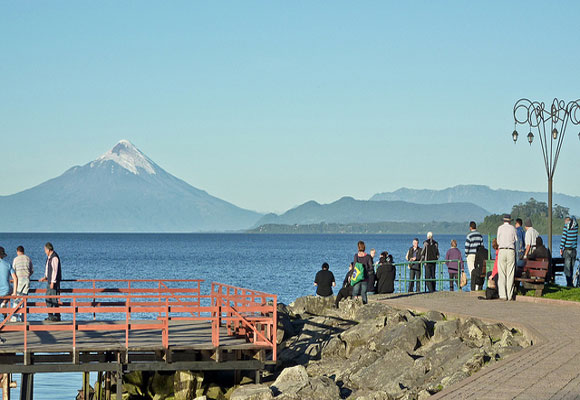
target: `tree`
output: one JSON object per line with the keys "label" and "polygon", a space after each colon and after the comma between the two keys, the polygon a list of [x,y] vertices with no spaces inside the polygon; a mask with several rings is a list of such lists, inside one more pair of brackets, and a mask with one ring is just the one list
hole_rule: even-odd
{"label": "tree", "polygon": [[569,216],[569,208],[561,206],[557,204],[556,204],[554,208],[553,209],[553,217],[559,219],[563,219],[568,216]]}
{"label": "tree", "polygon": [[534,216],[547,217],[548,213],[548,205],[544,202],[537,202],[534,198],[530,198],[526,203],[522,203],[513,206],[511,214],[512,214],[512,218],[518,217],[523,219]]}

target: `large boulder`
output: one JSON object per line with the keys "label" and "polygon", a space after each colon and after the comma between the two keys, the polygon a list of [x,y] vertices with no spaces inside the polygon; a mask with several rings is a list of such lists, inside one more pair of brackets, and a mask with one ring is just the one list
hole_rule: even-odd
{"label": "large boulder", "polygon": [[240,386],[231,393],[230,400],[270,400],[274,398],[272,392],[268,386],[263,384],[250,384],[248,385]]}
{"label": "large boulder", "polygon": [[278,394],[283,393],[287,394],[292,393],[296,393],[309,383],[309,379],[308,374],[304,366],[299,365],[294,367],[286,368],[283,370],[275,381],[270,387],[274,394]]}
{"label": "large boulder", "polygon": [[364,389],[381,390],[394,397],[398,397],[407,386],[398,379],[408,371],[414,367],[414,359],[405,351],[398,348],[394,348],[376,360],[372,364],[360,369],[348,377],[350,387],[358,389]]}
{"label": "large boulder", "polygon": [[436,323],[434,329],[434,334],[431,340],[437,343],[442,342],[459,337],[458,331],[459,329],[459,320],[449,320],[447,321],[441,321]]}
{"label": "large boulder", "polygon": [[304,318],[310,315],[325,315],[330,310],[331,310],[334,304],[334,297],[305,296],[297,299],[288,306],[288,311],[291,317]]}
{"label": "large boulder", "polygon": [[369,348],[383,353],[392,349],[397,348],[411,353],[428,341],[430,337],[429,329],[426,320],[420,317],[415,317],[406,323],[400,324],[391,329],[388,325],[380,331],[374,338],[369,341]]}
{"label": "large boulder", "polygon": [[204,379],[204,375],[200,372],[196,373],[189,371],[177,371],[174,376],[174,394],[175,400],[188,400],[203,395],[203,391],[202,387]]}
{"label": "large boulder", "polygon": [[297,392],[298,398],[302,400],[336,400],[340,399],[340,390],[333,380],[325,376],[315,377],[310,379],[306,385]]}
{"label": "large boulder", "polygon": [[469,318],[461,323],[459,328],[459,332],[460,336],[475,347],[479,347],[480,348],[492,344],[491,338],[485,330],[485,324],[477,319]]}
{"label": "large boulder", "polygon": [[173,397],[174,389],[174,378],[173,373],[161,373],[156,371],[153,375],[150,381],[149,388],[149,396],[154,400],[164,400],[168,397]]}
{"label": "large boulder", "polygon": [[357,347],[367,345],[370,338],[377,334],[385,325],[386,321],[384,317],[379,317],[367,320],[356,325],[343,332],[338,336],[345,344],[346,354],[347,358],[351,352]]}

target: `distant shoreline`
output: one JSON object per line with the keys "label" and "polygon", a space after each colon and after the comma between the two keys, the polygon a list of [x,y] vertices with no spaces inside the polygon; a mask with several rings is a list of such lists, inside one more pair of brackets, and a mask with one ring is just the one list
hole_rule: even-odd
{"label": "distant shoreline", "polygon": [[247,233],[258,234],[423,234],[429,231],[437,232],[439,234],[465,234],[469,229],[468,222],[461,223],[455,222],[379,222],[377,223],[354,223],[350,224],[324,223],[300,225],[270,224],[263,225],[246,231]]}

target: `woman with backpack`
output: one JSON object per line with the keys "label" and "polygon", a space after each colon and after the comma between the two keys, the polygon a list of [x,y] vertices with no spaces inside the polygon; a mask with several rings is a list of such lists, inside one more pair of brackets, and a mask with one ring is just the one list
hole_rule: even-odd
{"label": "woman with backpack", "polygon": [[365,252],[365,243],[362,241],[358,241],[358,251],[354,256],[354,265],[353,274],[351,280],[351,284],[353,287],[353,292],[352,297],[358,299],[359,295],[362,297],[363,304],[367,304],[368,300],[367,297],[368,279],[370,275],[369,271],[374,270],[371,256]]}

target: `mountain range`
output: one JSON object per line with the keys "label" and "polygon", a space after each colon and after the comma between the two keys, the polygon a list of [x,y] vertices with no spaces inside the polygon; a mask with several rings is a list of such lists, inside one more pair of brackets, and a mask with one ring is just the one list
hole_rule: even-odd
{"label": "mountain range", "polygon": [[[482,185],[458,185],[441,190],[415,189],[401,188],[392,192],[379,193],[372,196],[370,200],[375,201],[403,201],[421,204],[431,204],[465,202],[469,202],[477,205],[491,213],[501,213],[510,212],[513,205],[527,202],[531,197],[539,201],[547,202],[547,192],[531,192],[501,189],[491,189],[490,187]],[[562,206],[570,208],[571,213],[576,215],[580,214],[580,197],[557,193],[553,193],[553,199],[554,205],[558,204]]]}
{"label": "mountain range", "polygon": [[122,140],[99,158],[82,166],[75,166],[58,177],[27,190],[12,195],[0,197],[0,231],[24,232],[191,232],[241,230],[252,226],[263,214],[243,209],[200,190],[166,172],[127,140]]}
{"label": "mountain range", "polygon": [[419,204],[401,201],[376,201],[356,200],[350,197],[344,197],[330,204],[320,204],[312,200],[280,215],[268,214],[261,218],[256,225],[291,225],[295,224],[302,225],[325,223],[347,224],[352,223],[369,223],[386,221],[395,222],[430,222],[434,221],[463,222],[472,220],[481,221],[490,213],[483,208],[471,203]]}
{"label": "mountain range", "polygon": [[[281,214],[262,214],[241,208],[199,189],[168,173],[127,140],[122,140],[101,156],[85,165],[72,167],[60,176],[18,193],[0,197],[0,231],[11,232],[216,232],[249,230],[263,232],[259,227],[269,226],[267,230],[288,231],[284,226],[293,225],[307,226],[308,231],[322,229],[314,225],[350,225],[333,227],[336,231],[357,230],[364,231],[379,229],[383,231],[404,229],[399,224],[447,223],[452,224],[465,223],[470,220],[481,221],[489,214],[510,211],[513,205],[533,198],[544,201],[547,194],[499,189],[495,190],[482,185],[461,185],[441,190],[422,190],[402,188],[393,192],[375,194],[370,200],[356,200],[351,197],[344,197],[329,204],[320,204],[312,200]],[[568,207],[577,215],[580,211],[580,197],[554,194],[555,203]]]}

